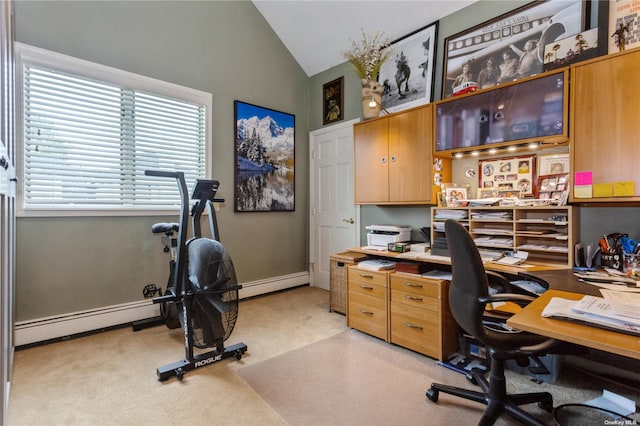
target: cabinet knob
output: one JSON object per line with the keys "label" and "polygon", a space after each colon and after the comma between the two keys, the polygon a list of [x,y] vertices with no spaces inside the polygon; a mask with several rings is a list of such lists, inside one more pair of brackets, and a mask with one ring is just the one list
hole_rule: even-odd
{"label": "cabinet knob", "polygon": [[370,286],[360,285],[360,288],[367,290],[373,290],[374,288]]}
{"label": "cabinet knob", "polygon": [[386,157],[382,157],[381,159],[381,163],[384,164],[388,163],[387,162],[387,158]]}
{"label": "cabinet knob", "polygon": [[363,309],[359,309],[359,313],[360,312],[363,314],[368,315],[372,315],[370,316],[374,315],[374,312],[370,311],[367,311]]}
{"label": "cabinet knob", "polygon": [[394,155],[392,156],[391,157],[391,162],[395,162],[397,159],[398,158]]}

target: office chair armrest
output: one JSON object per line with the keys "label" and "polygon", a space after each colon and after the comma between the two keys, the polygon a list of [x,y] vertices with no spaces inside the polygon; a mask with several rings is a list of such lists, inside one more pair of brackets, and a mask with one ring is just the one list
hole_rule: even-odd
{"label": "office chair armrest", "polygon": [[486,270],[486,274],[488,281],[490,287],[496,289],[500,293],[507,293],[511,292],[511,285],[508,278],[503,275],[497,272]]}
{"label": "office chair armrest", "polygon": [[479,302],[484,304],[488,303],[499,302],[512,302],[516,303],[520,305],[526,305],[535,299],[535,297],[520,294],[510,293],[500,293],[481,297],[477,298]]}

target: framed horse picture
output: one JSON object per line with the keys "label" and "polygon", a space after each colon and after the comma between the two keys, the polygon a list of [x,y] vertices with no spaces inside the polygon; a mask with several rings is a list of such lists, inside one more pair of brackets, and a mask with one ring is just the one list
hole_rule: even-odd
{"label": "framed horse picture", "polygon": [[391,43],[388,59],[381,66],[378,80],[383,87],[382,104],[388,111],[392,112],[432,102],[433,91],[436,45],[438,25],[438,21],[435,22]]}

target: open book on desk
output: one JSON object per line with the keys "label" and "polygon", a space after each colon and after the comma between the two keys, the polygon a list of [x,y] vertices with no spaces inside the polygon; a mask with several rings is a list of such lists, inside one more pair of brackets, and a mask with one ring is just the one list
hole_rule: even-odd
{"label": "open book on desk", "polygon": [[597,297],[585,295],[582,299],[577,301],[556,297],[552,298],[542,312],[542,316],[571,321],[619,332],[635,335],[640,335],[640,306],[636,304],[631,304],[616,302]]}

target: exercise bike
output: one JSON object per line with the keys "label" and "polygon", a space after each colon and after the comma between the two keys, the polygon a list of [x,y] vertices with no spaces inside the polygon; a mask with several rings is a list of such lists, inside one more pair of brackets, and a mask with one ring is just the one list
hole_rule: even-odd
{"label": "exercise bike", "polygon": [[[234,357],[239,360],[248,348],[243,342],[224,348],[224,341],[228,339],[234,327],[238,313],[238,292],[242,286],[238,285],[233,264],[230,257],[219,240],[216,213],[211,203],[225,201],[215,197],[219,184],[216,180],[197,180],[192,191],[191,199],[196,200],[189,214],[189,198],[183,172],[174,172],[147,170],[144,175],[176,179],[181,200],[180,221],[177,227],[177,240],[175,246],[175,258],[170,264],[171,275],[165,293],[152,299],[154,304],[166,304],[165,309],[175,309],[184,333],[185,351],[185,359],[157,368],[158,380],[163,381],[175,376],[181,381],[185,372],[217,362],[230,357]],[[212,239],[201,237],[201,215],[207,208]],[[155,224],[151,229],[164,234],[171,240],[176,224]],[[215,348],[215,350],[195,355],[194,348],[204,349]],[[187,239],[190,215],[192,219],[192,237]]]}

